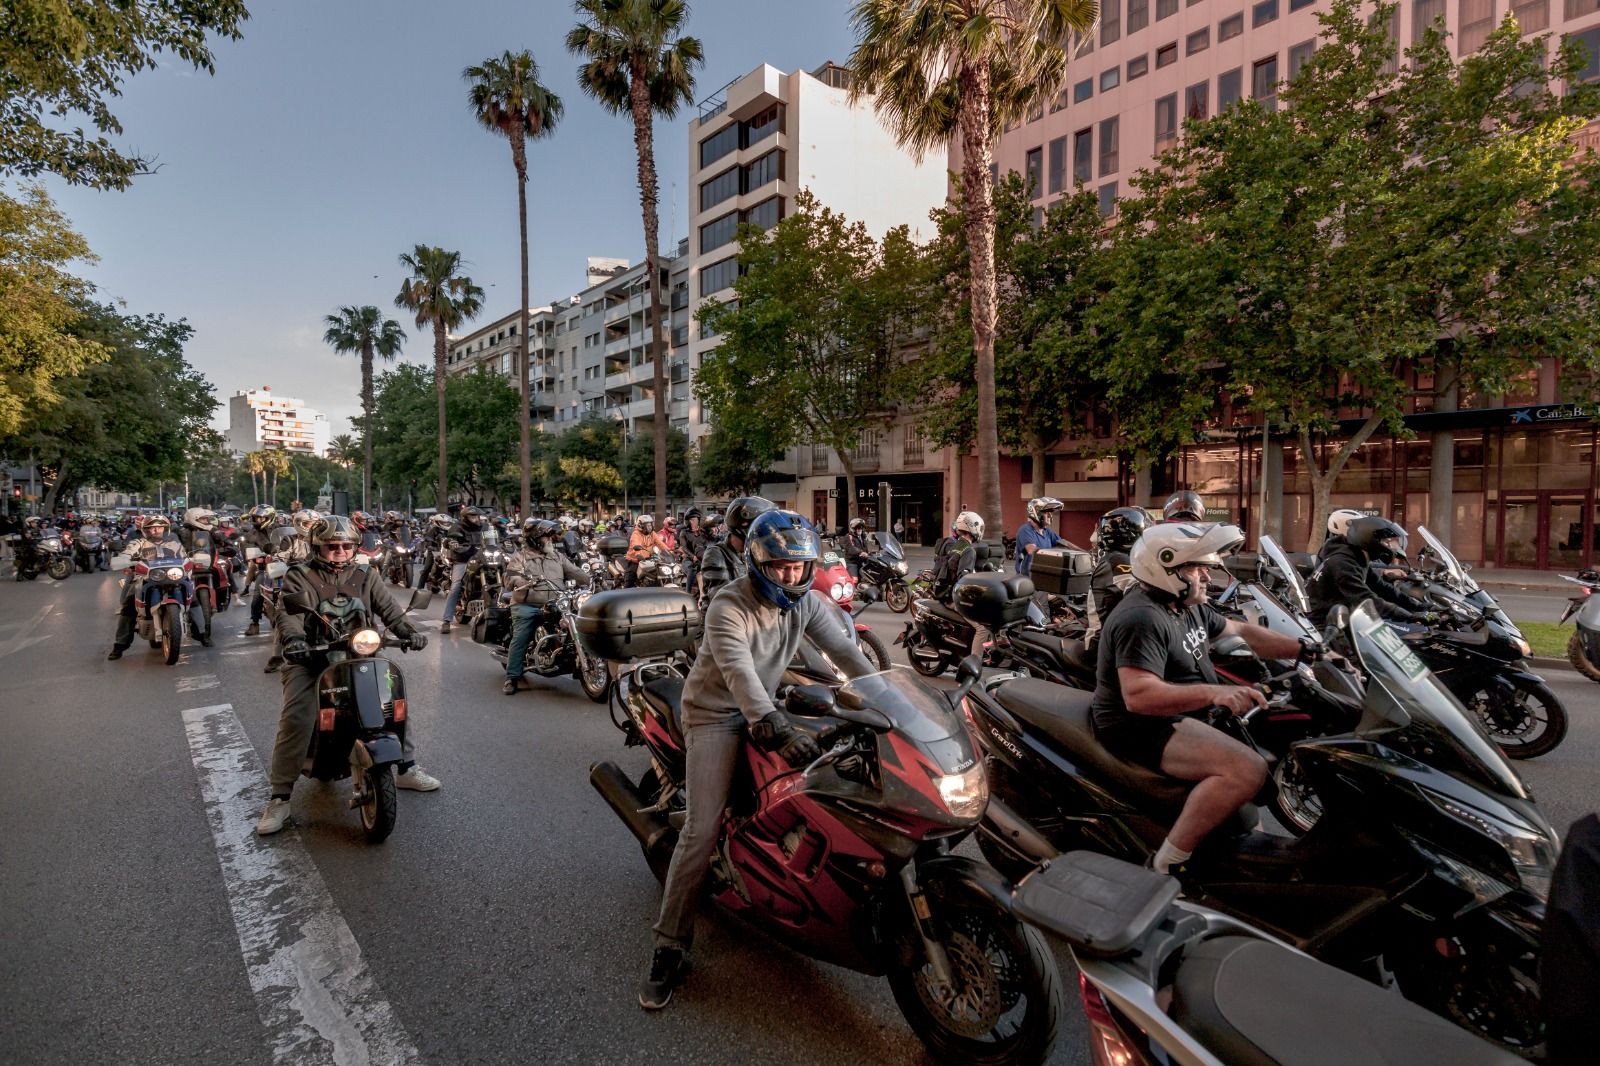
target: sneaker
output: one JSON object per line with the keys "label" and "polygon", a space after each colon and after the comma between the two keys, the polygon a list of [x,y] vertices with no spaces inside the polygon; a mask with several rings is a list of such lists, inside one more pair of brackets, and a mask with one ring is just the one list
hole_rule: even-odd
{"label": "sneaker", "polygon": [[399,788],[425,792],[440,789],[440,781],[414,765],[410,770],[397,776],[395,783]]}
{"label": "sneaker", "polygon": [[452,622],[446,620],[441,623],[439,631],[442,634],[448,634],[452,628]]}
{"label": "sneaker", "polygon": [[515,694],[518,690],[518,681],[512,678],[508,678],[503,682],[502,690],[503,694],[510,696]]}
{"label": "sneaker", "polygon": [[255,636],[259,635],[260,631],[259,623],[255,622],[251,622],[244,631],[244,636]]}
{"label": "sneaker", "polygon": [[647,1010],[660,1010],[669,1004],[676,989],[683,983],[688,971],[686,955],[682,949],[671,947],[657,947],[653,953],[649,972],[641,984],[638,998],[641,1007]]}
{"label": "sneaker", "polygon": [[263,836],[274,834],[282,830],[290,816],[291,804],[287,798],[272,797],[256,826],[256,833]]}

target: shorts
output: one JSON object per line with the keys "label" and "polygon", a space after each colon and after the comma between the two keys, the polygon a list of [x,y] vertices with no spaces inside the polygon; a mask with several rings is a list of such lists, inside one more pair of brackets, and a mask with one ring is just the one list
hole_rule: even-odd
{"label": "shorts", "polygon": [[1161,772],[1161,758],[1168,741],[1172,738],[1178,718],[1131,714],[1104,726],[1096,724],[1093,729],[1096,739],[1109,751],[1119,759],[1136,764],[1156,772]]}

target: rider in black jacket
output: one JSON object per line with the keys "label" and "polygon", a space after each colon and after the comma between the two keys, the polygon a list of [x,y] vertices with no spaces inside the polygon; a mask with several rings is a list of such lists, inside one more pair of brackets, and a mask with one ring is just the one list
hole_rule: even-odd
{"label": "rider in black jacket", "polygon": [[467,564],[479,551],[483,542],[484,518],[483,512],[476,507],[469,506],[463,509],[459,518],[444,536],[444,549],[452,566],[450,591],[445,603],[443,622],[440,628],[441,634],[450,632],[457,608],[463,594]]}
{"label": "rider in black jacket", "polygon": [[1398,525],[1382,517],[1368,516],[1350,522],[1344,537],[1332,536],[1325,540],[1318,554],[1318,564],[1309,582],[1310,620],[1320,627],[1325,623],[1329,611],[1336,605],[1352,607],[1372,597],[1382,618],[1402,622],[1428,624],[1437,620],[1435,616],[1389,581],[1377,575],[1369,564],[1374,561],[1392,563],[1404,557],[1407,535]]}
{"label": "rider in black jacket", "polygon": [[745,536],[751,523],[759,514],[777,509],[772,502],[762,497],[740,497],[731,502],[726,514],[726,534],[723,539],[709,544],[703,552],[698,570],[698,578],[702,590],[700,600],[703,608],[721,587],[745,575],[746,570],[745,549]]}

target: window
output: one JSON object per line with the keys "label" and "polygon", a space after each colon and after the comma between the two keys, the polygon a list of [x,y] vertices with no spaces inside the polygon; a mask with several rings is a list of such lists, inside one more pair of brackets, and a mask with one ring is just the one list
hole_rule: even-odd
{"label": "window", "polygon": [[733,212],[699,227],[700,253],[705,253],[728,244],[735,239],[739,220],[737,212]]}
{"label": "window", "polygon": [[765,230],[769,229],[783,218],[783,199],[779,197],[772,197],[756,205],[744,213],[743,221]]}
{"label": "window", "polygon": [[1550,0],[1511,0],[1511,11],[1516,18],[1520,29],[1525,34],[1548,29],[1550,18]]}
{"label": "window", "polygon": [[1029,123],[1036,121],[1043,117],[1044,108],[1042,103],[1036,103],[1028,112],[1026,121]]}
{"label": "window", "polygon": [[1399,62],[1400,9],[1396,5],[1390,14],[1385,34],[1388,46],[1392,51],[1385,61],[1381,72],[1387,74],[1394,74],[1398,72]]}
{"label": "window", "polygon": [[1465,56],[1478,51],[1486,41],[1495,24],[1494,12],[1495,0],[1458,0],[1458,55]]}
{"label": "window", "polygon": [[769,183],[783,178],[783,152],[775,149],[744,167],[744,182],[742,191],[753,191]]}
{"label": "window", "polygon": [[1080,103],[1090,99],[1094,93],[1094,83],[1092,77],[1076,83],[1073,88],[1073,103]]}
{"label": "window", "polygon": [[1243,13],[1239,13],[1222,20],[1218,23],[1218,33],[1217,38],[1219,42],[1227,41],[1242,34],[1244,27]]}
{"label": "window", "polygon": [[1109,174],[1116,173],[1119,167],[1119,118],[1115,116],[1101,121],[1099,128],[1100,143],[1099,158],[1099,174],[1103,177]]}
{"label": "window", "polygon": [[1066,137],[1058,137],[1049,142],[1048,149],[1048,191],[1052,194],[1061,192],[1063,188],[1065,165],[1065,153]]}
{"label": "window", "polygon": [[782,126],[782,104],[774,104],[741,124],[742,136],[742,146],[747,147],[757,143],[780,130]]}
{"label": "window", "polygon": [[705,167],[739,148],[739,123],[731,123],[700,142],[700,166]]}
{"label": "window", "polygon": [[1279,7],[1278,0],[1263,0],[1252,7],[1252,27],[1258,27],[1276,20],[1279,16]]}
{"label": "window", "polygon": [[1099,88],[1102,93],[1114,88],[1120,84],[1121,76],[1121,67],[1113,66],[1101,72],[1099,83]]}
{"label": "window", "polygon": [[1159,21],[1176,14],[1178,7],[1178,0],[1156,0],[1156,20]]}
{"label": "window", "polygon": [[1045,209],[1042,207],[1033,207],[1030,218],[1030,226],[1033,231],[1037,232],[1043,228],[1045,217]]}
{"label": "window", "polygon": [[1565,0],[1564,7],[1565,19],[1570,20],[1576,19],[1585,15],[1600,12],[1600,0]]}
{"label": "window", "polygon": [[1025,182],[1029,200],[1041,195],[1043,191],[1042,174],[1042,148],[1037,147],[1027,151],[1025,166]]}
{"label": "window", "polygon": [[1185,119],[1189,121],[1202,121],[1209,116],[1209,81],[1203,81],[1189,87],[1185,92]]}
{"label": "window", "polygon": [[1073,177],[1075,183],[1089,183],[1093,178],[1093,132],[1092,128],[1079,131],[1074,135],[1073,148]]}
{"label": "window", "polygon": [[1566,40],[1576,39],[1586,51],[1586,63],[1577,75],[1575,80],[1581,83],[1600,79],[1600,25],[1580,33],[1567,35]]}
{"label": "window", "polygon": [[1149,0],[1127,0],[1127,11],[1125,23],[1125,32],[1130,35],[1148,26],[1149,19],[1148,4]]}
{"label": "window", "polygon": [[734,167],[701,184],[700,189],[700,209],[704,211],[739,194],[740,188],[740,168]]}
{"label": "window", "polygon": [[[1412,23],[1413,43],[1419,43],[1426,32],[1436,22],[1444,19],[1446,13],[1445,0],[1415,0]],[[1442,24],[1438,28],[1442,33],[1445,28]]]}
{"label": "window", "polygon": [[1293,46],[1288,51],[1288,78],[1290,82],[1294,81],[1302,67],[1310,60],[1315,51],[1316,41],[1312,39]]}
{"label": "window", "polygon": [[1274,56],[1256,62],[1253,66],[1252,77],[1252,96],[1260,102],[1267,110],[1276,110],[1276,87],[1278,80],[1278,58]]}
{"label": "window", "polygon": [[1114,213],[1118,187],[1117,182],[1113,181],[1100,187],[1098,191],[1098,204],[1100,216],[1107,217]]}
{"label": "window", "polygon": [[674,347],[680,347],[686,344],[688,339],[688,328],[687,323],[673,327],[671,335],[671,345]]}
{"label": "window", "polygon": [[1242,95],[1242,68],[1236,68],[1219,76],[1218,81],[1217,106],[1219,113],[1238,101]]}
{"label": "window", "polygon": [[1170,94],[1157,100],[1155,106],[1155,136],[1156,148],[1159,150],[1175,139],[1177,130],[1177,94]]}
{"label": "window", "polygon": [[1189,34],[1186,39],[1185,50],[1185,55],[1192,55],[1205,50],[1209,47],[1210,40],[1209,35],[1209,28],[1203,28]]}
{"label": "window", "polygon": [[1119,39],[1121,34],[1121,0],[1103,0],[1099,8],[1100,24],[1100,39],[1102,46],[1111,44]]}
{"label": "window", "polygon": [[738,275],[737,257],[731,257],[700,269],[700,296],[705,297],[733,285]]}
{"label": "window", "polygon": [[1316,0],[1289,0],[1289,11],[1294,12],[1313,5]]}
{"label": "window", "polygon": [[1147,55],[1131,58],[1127,64],[1127,79],[1131,81],[1144,76],[1149,70],[1149,60]]}

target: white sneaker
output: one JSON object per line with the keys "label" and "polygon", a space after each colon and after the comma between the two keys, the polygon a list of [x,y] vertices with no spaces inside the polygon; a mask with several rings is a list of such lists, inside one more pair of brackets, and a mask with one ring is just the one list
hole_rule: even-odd
{"label": "white sneaker", "polygon": [[414,765],[410,770],[396,777],[396,784],[399,788],[425,792],[440,789],[440,781]]}
{"label": "white sneaker", "polygon": [[263,836],[274,834],[282,830],[290,816],[291,805],[289,800],[273,797],[269,802],[256,827],[256,833]]}

